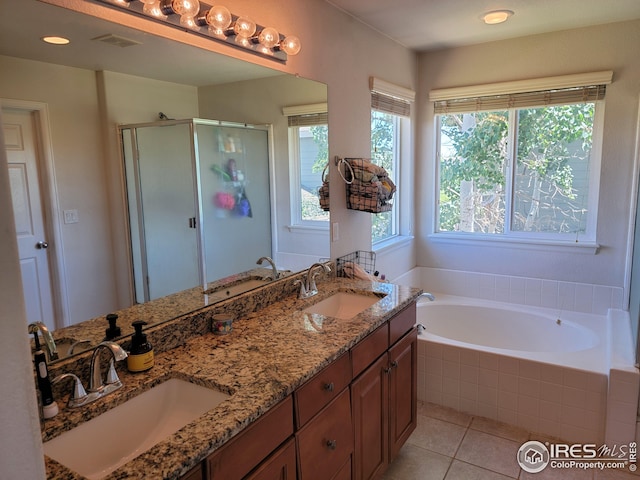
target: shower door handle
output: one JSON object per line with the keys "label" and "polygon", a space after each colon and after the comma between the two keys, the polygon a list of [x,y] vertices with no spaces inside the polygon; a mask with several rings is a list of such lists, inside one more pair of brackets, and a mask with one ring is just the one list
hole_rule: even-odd
{"label": "shower door handle", "polygon": [[189,228],[196,228],[196,217],[190,217],[189,220]]}

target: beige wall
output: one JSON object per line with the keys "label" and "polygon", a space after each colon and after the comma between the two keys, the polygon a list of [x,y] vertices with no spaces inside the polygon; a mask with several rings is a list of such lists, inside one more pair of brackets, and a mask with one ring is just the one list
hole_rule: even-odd
{"label": "beige wall", "polygon": [[607,88],[597,238],[601,248],[598,254],[578,252],[574,249],[529,250],[512,246],[475,246],[435,242],[428,237],[433,219],[433,188],[416,188],[418,235],[418,265],[423,266],[503,274],[622,287],[625,275],[630,208],[633,202],[632,185],[636,128],[640,90],[640,59],[634,46],[640,44],[640,22],[633,21],[483,44],[422,54],[419,58],[417,103],[420,107],[417,130],[417,168],[419,185],[432,186],[434,138],[433,109],[426,96],[431,89],[606,70],[614,70],[613,83]]}
{"label": "beige wall", "polygon": [[[206,48],[328,84],[329,102],[330,156],[368,156],[370,147],[369,129],[370,101],[368,78],[373,75],[408,88],[414,88],[415,54],[371,30],[321,0],[266,0],[261,2],[238,0],[234,2],[234,12],[246,12],[263,24],[270,24],[285,32],[295,33],[301,38],[303,49],[300,55],[291,59],[286,65],[276,65],[272,62],[227,46],[214,44],[187,33],[167,29],[83,0],[46,0],[54,3],[105,17],[152,32],[157,31],[170,38],[199,45]],[[96,165],[71,151],[72,161],[63,168],[65,177],[92,180],[90,188],[76,182],[66,193],[60,195],[60,208],[77,208],[81,211],[88,204],[103,221],[93,231],[99,245],[104,245],[103,239],[112,237],[104,219],[117,214],[119,200],[114,195],[115,170],[111,163],[113,151],[108,130],[103,133],[97,126],[86,138],[97,144],[105,141],[105,162]],[[38,426],[12,420],[4,427],[0,448],[3,452],[2,475],[25,471],[18,468],[34,468],[30,479],[40,477],[42,452],[40,447]],[[332,257],[357,249],[367,249],[370,245],[370,215],[346,210],[344,192],[339,191],[331,198],[332,220],[340,223],[340,240],[331,244]],[[33,378],[29,378],[24,367],[30,363],[25,334],[20,351],[0,350],[0,378],[4,380],[2,389],[16,393],[16,397],[33,399],[34,389]],[[3,309],[1,333],[7,341],[16,341],[26,322],[20,306],[20,294],[15,287],[16,258],[8,258],[13,270],[3,269],[2,284],[13,282],[12,295]],[[110,111],[106,110],[99,113],[95,90],[96,80],[92,76],[83,80],[95,88],[90,101],[73,107],[66,102],[59,125],[78,118],[87,123],[98,122],[99,114],[112,119]],[[107,293],[97,290],[96,285],[88,283],[77,288],[90,298],[100,301],[100,296],[108,295],[113,303],[120,294],[121,286],[112,285]],[[20,403],[12,413],[15,419],[33,417],[34,404]],[[112,266],[100,263],[106,257],[101,257],[92,269],[94,277],[112,271]],[[5,217],[0,217],[0,231],[14,231],[13,223]],[[74,225],[80,229],[89,228],[94,217],[86,218],[79,210],[81,223]],[[95,255],[89,254],[80,257],[79,262],[93,262]],[[0,195],[4,204],[10,203],[7,191],[2,189]],[[78,237],[73,237],[68,244],[79,248]],[[333,171],[331,181],[337,183],[340,177]],[[74,141],[67,141],[61,148],[72,146]],[[15,438],[28,440],[19,443],[13,442]],[[110,249],[122,248],[112,242]],[[105,92],[108,97],[111,88],[107,86]],[[56,77],[45,78],[54,83]],[[13,274],[8,280],[6,271]],[[7,70],[2,68],[3,78]],[[42,98],[47,102],[56,101]],[[141,121],[136,119],[122,121]]]}

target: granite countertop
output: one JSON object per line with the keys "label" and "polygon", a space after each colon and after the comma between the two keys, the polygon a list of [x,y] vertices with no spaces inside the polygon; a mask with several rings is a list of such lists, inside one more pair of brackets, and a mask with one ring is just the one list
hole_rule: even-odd
{"label": "granite countertop", "polygon": [[[422,290],[391,284],[339,278],[319,285],[319,294],[308,299],[299,299],[293,294],[267,307],[237,318],[229,335],[216,335],[211,333],[195,336],[182,345],[156,355],[155,366],[148,372],[133,374],[126,371],[126,362],[119,362],[118,371],[124,387],[104,398],[78,409],[69,409],[60,401],[61,413],[45,423],[44,439],[52,438],[77,424],[87,420],[170,378],[180,378],[230,394],[229,398],[173,435],[105,477],[109,479],[138,479],[143,471],[146,478],[177,479],[274,406],[319,371],[417,298]],[[339,291],[366,293],[382,297],[377,303],[352,319],[346,320],[305,313],[301,310]],[[45,456],[48,479],[78,479],[83,478]]]}

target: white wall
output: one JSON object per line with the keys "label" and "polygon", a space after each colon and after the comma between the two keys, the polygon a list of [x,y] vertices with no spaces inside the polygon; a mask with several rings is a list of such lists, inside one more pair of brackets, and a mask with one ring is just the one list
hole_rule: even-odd
{"label": "white wall", "polygon": [[104,160],[101,153],[100,120],[95,75],[94,71],[61,66],[0,55],[0,98],[42,102],[48,105],[55,178],[58,186],[58,204],[53,206],[63,219],[62,211],[68,209],[78,209],[79,222],[75,224],[61,224],[62,245],[51,244],[53,248],[61,248],[65,261],[70,324],[85,320],[114,307],[115,299],[115,285],[111,258],[107,255],[94,255],[96,251],[111,251],[110,227],[106,221],[109,210],[106,185],[104,181]]}
{"label": "white wall", "polygon": [[[44,474],[44,465],[42,447],[38,433],[40,428],[30,355],[30,348],[26,331],[26,317],[21,282],[14,279],[20,278],[20,269],[18,261],[18,249],[14,225],[13,210],[9,208],[0,208],[0,273],[0,320],[0,366],[0,385],[3,385],[3,399],[0,411],[0,423],[3,427],[4,434],[0,443],[0,477],[5,478],[42,478]],[[12,201],[10,191],[7,161],[2,128],[0,131],[0,205],[10,205]],[[2,124],[2,114],[0,110],[0,124]]]}
{"label": "white wall", "polygon": [[[418,84],[417,177],[416,199],[419,234],[418,266],[521,276],[622,287],[625,276],[626,246],[630,211],[636,123],[640,90],[640,59],[634,46],[640,44],[640,22],[634,21],[547,34],[427,53],[419,56]],[[607,87],[597,240],[602,247],[597,255],[578,252],[571,248],[559,249],[531,250],[505,245],[474,246],[457,243],[436,243],[429,238],[433,217],[433,188],[418,188],[432,185],[434,168],[434,142],[433,107],[428,101],[428,92],[432,89],[596,71],[614,70],[613,83]]]}

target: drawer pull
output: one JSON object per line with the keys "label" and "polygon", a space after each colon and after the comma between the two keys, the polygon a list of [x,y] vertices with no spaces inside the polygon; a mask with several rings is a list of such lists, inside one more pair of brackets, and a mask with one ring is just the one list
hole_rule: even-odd
{"label": "drawer pull", "polygon": [[335,440],[328,440],[326,443],[327,447],[332,450],[336,450],[337,446],[337,441]]}
{"label": "drawer pull", "polygon": [[326,391],[333,392],[334,390],[334,383],[332,382],[328,383],[325,383],[324,388]]}

